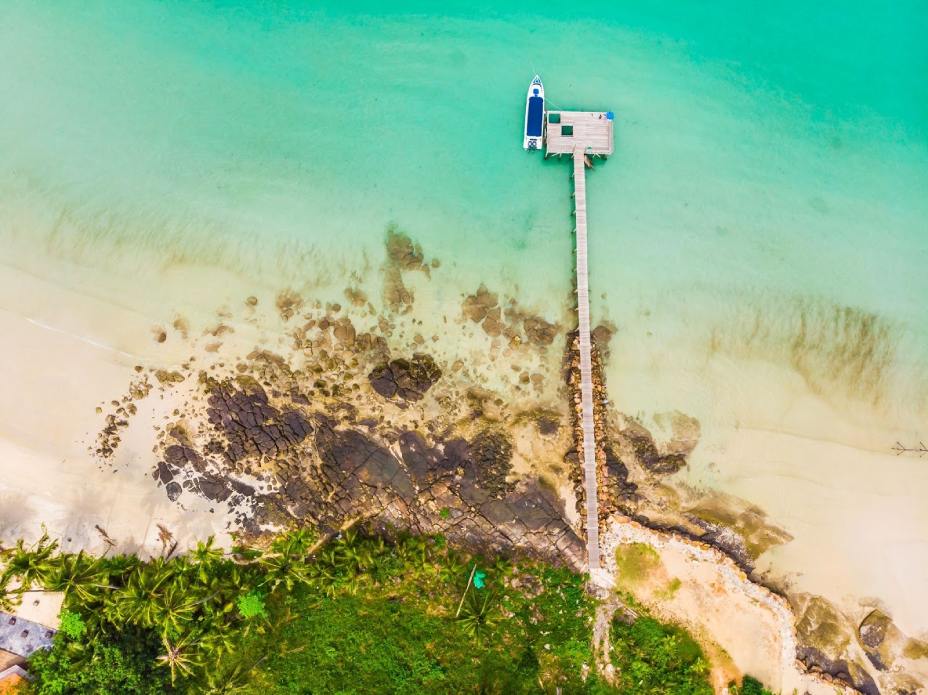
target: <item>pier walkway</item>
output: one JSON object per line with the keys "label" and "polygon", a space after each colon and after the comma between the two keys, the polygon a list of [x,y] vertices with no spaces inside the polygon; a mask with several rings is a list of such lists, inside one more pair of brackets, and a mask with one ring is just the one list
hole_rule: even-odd
{"label": "pier walkway", "polygon": [[584,483],[585,488],[588,562],[591,571],[600,568],[598,501],[597,489],[598,485],[594,423],[592,370],[587,253],[586,187],[585,182],[585,155],[582,151],[574,152],[573,167],[576,237],[576,275],[581,381]]}
{"label": "pier walkway", "polygon": [[591,574],[600,570],[597,445],[595,439],[590,317],[587,233],[586,168],[588,160],[595,156],[605,156],[613,154],[613,118],[611,113],[552,111],[546,114],[546,156],[569,154],[573,159],[574,205],[576,248],[576,281],[581,379],[581,412],[583,468],[585,497],[588,565]]}

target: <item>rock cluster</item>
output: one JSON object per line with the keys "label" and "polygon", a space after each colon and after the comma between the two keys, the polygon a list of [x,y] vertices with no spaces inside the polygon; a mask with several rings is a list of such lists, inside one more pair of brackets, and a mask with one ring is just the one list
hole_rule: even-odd
{"label": "rock cluster", "polygon": [[661,454],[658,449],[650,432],[639,424],[630,420],[622,433],[627,441],[632,445],[638,460],[646,469],[652,473],[660,475],[667,475],[677,472],[686,465],[686,456],[680,453]]}
{"label": "rock cluster", "polygon": [[430,266],[426,263],[421,246],[411,240],[409,236],[402,232],[392,224],[387,231],[385,244],[386,258],[383,267],[384,280],[383,297],[386,306],[394,313],[407,313],[411,308],[414,301],[414,294],[405,284],[403,277],[404,272],[422,272],[430,277]]}
{"label": "rock cluster", "polygon": [[261,386],[253,382],[246,382],[246,388],[237,388],[230,382],[210,381],[207,413],[209,421],[223,438],[214,440],[213,452],[220,451],[229,464],[234,464],[250,456],[272,456],[283,453],[291,447],[303,441],[310,432],[310,425],[297,410],[290,410],[282,412],[269,403],[267,394]]}
{"label": "rock cluster", "polygon": [[368,378],[373,389],[384,398],[391,399],[400,399],[404,401],[420,401],[424,395],[441,376],[442,372],[431,356],[423,353],[414,353],[411,359],[394,359],[377,367],[369,374]]}
{"label": "rock cluster", "polygon": [[[186,490],[218,502],[240,503],[247,497],[251,512],[240,520],[245,529],[256,533],[267,525],[310,520],[325,527],[338,528],[347,521],[360,517],[387,527],[443,533],[451,539],[475,548],[492,552],[520,551],[582,567],[584,546],[564,518],[557,495],[533,482],[508,483],[513,446],[504,431],[492,428],[481,429],[472,438],[428,438],[415,431],[399,432],[392,446],[377,435],[320,413],[306,413],[274,407],[260,387],[228,381],[210,384],[209,413],[211,433],[208,445],[202,451],[183,441],[184,435],[174,432],[175,442],[163,448],[163,460],[153,474],[173,500]],[[269,470],[273,484],[261,493],[237,480],[237,470]]]}
{"label": "rock cluster", "polygon": [[497,293],[491,291],[482,283],[475,292],[464,297],[461,307],[464,318],[480,325],[484,332],[491,337],[503,336],[513,345],[518,345],[525,341],[539,348],[545,348],[554,342],[561,329],[557,324],[548,322],[544,318],[529,313],[520,308],[515,299],[509,298],[504,311]]}

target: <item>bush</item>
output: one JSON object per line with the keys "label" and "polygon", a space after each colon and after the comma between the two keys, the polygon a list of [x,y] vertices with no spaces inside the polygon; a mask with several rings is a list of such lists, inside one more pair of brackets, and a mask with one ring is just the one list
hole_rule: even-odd
{"label": "bush", "polygon": [[749,675],[744,675],[740,689],[732,684],[729,688],[732,695],[774,695],[771,691],[765,688],[759,680]]}
{"label": "bush", "polygon": [[38,652],[30,658],[29,669],[35,679],[29,687],[37,695],[108,695],[118,693],[122,695],[160,695],[172,691],[166,672],[156,666],[155,659],[158,653],[159,641],[155,633],[129,628],[124,631],[91,641],[86,645],[75,642],[62,631],[56,637],[51,650]]}
{"label": "bush", "polygon": [[611,632],[613,647],[612,661],[617,668],[621,692],[639,695],[713,695],[713,690],[708,680],[709,667],[700,647],[685,630],[676,626],[663,624],[651,617],[642,617],[629,624],[618,618],[613,621]]}

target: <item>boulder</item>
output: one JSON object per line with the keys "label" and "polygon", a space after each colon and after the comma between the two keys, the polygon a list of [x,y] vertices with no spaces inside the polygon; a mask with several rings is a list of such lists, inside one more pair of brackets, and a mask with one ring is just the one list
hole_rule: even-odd
{"label": "boulder", "polygon": [[442,372],[431,356],[423,353],[415,353],[411,359],[395,359],[372,370],[368,376],[372,388],[380,395],[388,399],[398,399],[406,401],[420,401],[424,395],[441,376]]}

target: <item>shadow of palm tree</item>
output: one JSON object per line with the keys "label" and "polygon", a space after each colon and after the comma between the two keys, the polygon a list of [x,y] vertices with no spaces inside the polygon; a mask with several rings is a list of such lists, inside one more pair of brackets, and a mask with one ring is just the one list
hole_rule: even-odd
{"label": "shadow of palm tree", "polygon": [[37,534],[31,532],[33,526],[38,527],[33,531],[39,531],[38,526],[37,511],[31,506],[28,496],[18,492],[2,492],[0,496],[0,545],[13,543],[24,536],[32,536]]}

